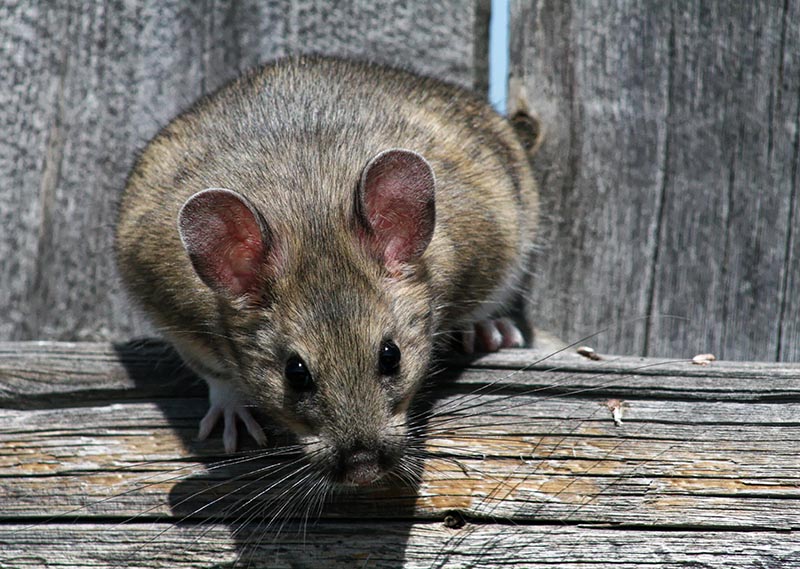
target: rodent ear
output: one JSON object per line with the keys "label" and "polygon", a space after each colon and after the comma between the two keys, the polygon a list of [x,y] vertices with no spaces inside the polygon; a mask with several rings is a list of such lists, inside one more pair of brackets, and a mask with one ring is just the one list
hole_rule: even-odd
{"label": "rodent ear", "polygon": [[509,119],[514,130],[527,153],[531,158],[537,153],[543,141],[544,137],[543,129],[538,117],[525,111],[520,110],[513,114]]}
{"label": "rodent ear", "polygon": [[178,228],[182,242],[196,273],[212,290],[236,297],[244,295],[253,297],[258,295],[271,243],[268,227],[256,210],[238,193],[223,188],[209,188],[193,195],[183,205],[178,216]]}
{"label": "rodent ear", "polygon": [[361,221],[366,231],[362,235],[362,242],[388,266],[411,262],[420,257],[427,247],[433,235],[435,223],[435,177],[430,164],[419,153],[402,149],[391,149],[374,156],[363,170],[359,191],[359,205]]}

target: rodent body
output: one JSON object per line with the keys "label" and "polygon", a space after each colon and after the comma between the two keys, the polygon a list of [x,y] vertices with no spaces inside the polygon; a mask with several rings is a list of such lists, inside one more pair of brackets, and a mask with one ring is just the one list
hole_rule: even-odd
{"label": "rodent body", "polygon": [[[121,205],[116,240],[117,261],[126,286],[195,371],[209,383],[217,416],[242,402],[258,407],[293,429],[306,444],[309,457],[331,481],[365,485],[381,477],[402,459],[407,407],[427,373],[435,345],[497,311],[507,299],[523,269],[536,227],[538,195],[525,150],[511,125],[475,95],[443,83],[386,67],[326,58],[281,59],[242,76],[175,119],[148,144],[129,177]],[[243,417],[257,439],[259,431],[246,412]],[[205,435],[217,418],[206,416]],[[226,447],[237,436],[226,428]]]}

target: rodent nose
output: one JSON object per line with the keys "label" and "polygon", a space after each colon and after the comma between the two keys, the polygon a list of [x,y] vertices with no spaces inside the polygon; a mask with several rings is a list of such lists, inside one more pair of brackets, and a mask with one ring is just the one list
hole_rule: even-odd
{"label": "rodent nose", "polygon": [[365,449],[361,449],[345,453],[343,457],[343,479],[346,484],[361,486],[366,486],[378,480],[383,475],[383,469],[380,464],[380,456],[378,451]]}

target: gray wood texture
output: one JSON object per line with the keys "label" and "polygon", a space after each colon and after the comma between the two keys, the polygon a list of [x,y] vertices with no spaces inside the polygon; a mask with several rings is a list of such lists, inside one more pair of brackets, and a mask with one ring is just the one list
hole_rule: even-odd
{"label": "gray wood texture", "polygon": [[[545,124],[546,141],[537,159],[545,207],[532,296],[538,326],[569,341],[608,328],[593,341],[603,351],[673,357],[709,351],[727,359],[800,361],[800,242],[795,227],[800,216],[800,5],[797,1],[623,2],[514,0],[511,17],[511,99],[524,98]],[[123,296],[110,251],[115,204],[136,151],[177,111],[250,66],[283,54],[312,51],[362,57],[403,65],[485,91],[489,0],[434,2],[284,0],[200,3],[143,1],[96,3],[8,1],[0,4],[0,325],[0,340],[103,340],[128,338],[153,332]]]}
{"label": "gray wood texture", "polygon": [[[800,381],[793,365],[715,362],[703,367],[689,361],[608,357],[595,362],[567,352],[543,360],[541,353],[516,349],[485,357],[431,385],[429,399],[434,417],[428,421],[425,447],[431,455],[424,463],[418,490],[399,486],[338,497],[309,519],[302,514],[266,527],[281,503],[279,486],[269,489],[278,476],[263,478],[255,465],[226,463],[218,438],[201,444],[192,439],[205,407],[204,388],[189,376],[168,348],[157,343],[124,344],[0,343],[0,567],[381,567],[702,567],[785,568],[800,564],[800,458]],[[280,472],[290,470],[291,456],[275,454],[254,464]],[[246,501],[257,494],[263,503],[278,500],[264,511],[248,511]],[[622,408],[622,423],[614,423],[611,407]],[[283,434],[273,433],[274,446],[287,442]]]}
{"label": "gray wood texture", "polygon": [[679,357],[707,351],[727,359],[797,361],[800,356],[798,318],[800,267],[797,239],[800,115],[800,4],[796,1],[694,2],[514,0],[511,11],[511,102],[521,97],[540,115],[547,135],[536,163],[541,173],[545,216],[535,278],[534,303],[540,326],[570,341],[609,327],[592,342],[604,350],[620,353]]}
{"label": "gray wood texture", "polygon": [[[12,560],[14,569],[42,568],[44,560],[78,569],[114,567],[127,569],[188,568],[198,569],[244,567],[278,569],[291,569],[311,567],[337,568],[437,569],[538,568],[574,567],[579,569],[642,568],[733,569],[792,569],[800,564],[797,535],[788,533],[779,541],[774,535],[755,532],[708,531],[699,536],[691,531],[649,532],[624,532],[591,527],[519,525],[503,527],[500,534],[495,526],[476,524],[457,530],[450,530],[439,521],[418,523],[411,527],[399,522],[328,524],[316,527],[306,536],[295,526],[284,529],[285,537],[277,543],[264,539],[245,549],[238,549],[226,525],[218,524],[202,527],[176,527],[157,522],[146,524],[131,524],[112,530],[97,524],[69,524],[36,531],[21,525],[9,525],[0,530],[1,559]],[[659,561],[653,561],[651,538],[663,546]],[[259,536],[252,530],[245,530],[242,540]],[[564,551],[569,553],[567,566],[564,560]]]}
{"label": "gray wood texture", "polygon": [[0,2],[0,235],[0,340],[82,340],[119,339],[147,333],[149,328],[126,301],[112,262],[111,247],[115,206],[136,153],[157,130],[190,102],[259,62],[290,53],[313,52],[361,57],[404,66],[482,90],[486,90],[488,0],[434,2],[283,0],[202,3],[154,0],[128,2],[11,1]]}

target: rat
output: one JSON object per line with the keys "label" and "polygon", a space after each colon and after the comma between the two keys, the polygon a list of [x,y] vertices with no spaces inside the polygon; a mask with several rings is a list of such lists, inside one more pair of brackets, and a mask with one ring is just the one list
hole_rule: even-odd
{"label": "rat", "polygon": [[409,406],[428,373],[435,352],[459,336],[465,351],[492,351],[525,343],[520,329],[503,313],[525,270],[537,226],[538,190],[530,164],[532,119],[523,111],[508,121],[478,95],[454,85],[383,65],[319,56],[283,58],[252,70],[203,98],[164,127],[144,148],[130,173],[120,204],[114,245],[122,283],[188,365],[209,387],[210,408],[200,423],[199,438],[204,440],[222,419],[225,451],[236,451],[238,420],[260,445],[267,440],[251,409],[256,408],[290,429],[303,444],[308,461],[335,486],[373,485],[400,464],[407,443]]}

